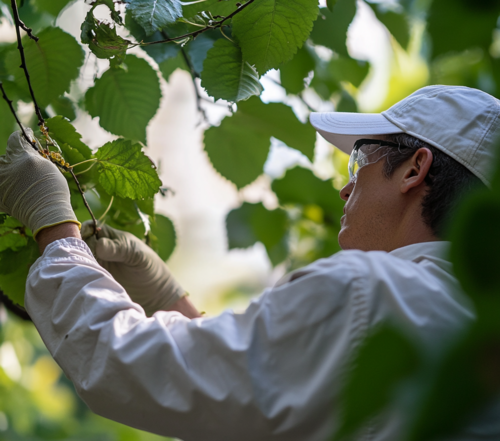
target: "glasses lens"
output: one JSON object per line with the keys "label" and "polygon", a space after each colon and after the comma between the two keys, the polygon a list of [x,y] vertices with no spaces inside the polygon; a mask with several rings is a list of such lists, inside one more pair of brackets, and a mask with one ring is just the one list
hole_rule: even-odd
{"label": "glasses lens", "polygon": [[[349,159],[348,168],[350,179],[355,181],[358,170],[366,165],[375,163],[382,158],[386,156],[388,152],[384,146],[376,139],[374,144],[369,142],[373,140],[359,140],[355,145]],[[365,141],[365,143],[361,142]]]}

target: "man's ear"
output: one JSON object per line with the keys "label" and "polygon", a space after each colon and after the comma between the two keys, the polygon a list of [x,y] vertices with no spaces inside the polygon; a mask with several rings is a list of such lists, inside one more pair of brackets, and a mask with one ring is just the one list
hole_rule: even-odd
{"label": "man's ear", "polygon": [[400,188],[402,193],[406,193],[412,189],[418,187],[424,182],[432,164],[433,158],[432,152],[427,148],[420,148],[415,153],[407,164],[401,182]]}

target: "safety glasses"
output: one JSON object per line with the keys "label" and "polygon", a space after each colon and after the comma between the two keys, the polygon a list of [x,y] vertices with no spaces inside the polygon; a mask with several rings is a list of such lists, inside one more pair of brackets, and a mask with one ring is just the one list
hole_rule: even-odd
{"label": "safety glasses", "polygon": [[400,148],[399,144],[378,139],[358,139],[355,143],[349,159],[348,169],[351,182],[356,180],[358,170],[364,166],[375,163],[383,157],[387,156],[388,152],[384,147],[391,147]]}

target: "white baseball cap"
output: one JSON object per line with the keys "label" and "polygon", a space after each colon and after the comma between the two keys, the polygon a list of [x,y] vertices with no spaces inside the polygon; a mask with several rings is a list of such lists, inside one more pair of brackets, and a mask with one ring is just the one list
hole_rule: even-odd
{"label": "white baseball cap", "polygon": [[425,86],[380,114],[331,112],[310,114],[310,122],[325,139],[349,155],[356,140],[367,136],[404,133],[411,135],[439,149],[456,160],[468,169],[490,188],[491,184],[490,179],[498,144],[500,140],[500,101],[485,92],[471,88],[459,86]]}

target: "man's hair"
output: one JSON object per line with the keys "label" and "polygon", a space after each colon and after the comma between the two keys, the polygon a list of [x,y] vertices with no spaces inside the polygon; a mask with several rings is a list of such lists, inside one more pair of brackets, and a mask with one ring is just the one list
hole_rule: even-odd
{"label": "man's hair", "polygon": [[442,238],[447,221],[451,217],[463,194],[480,185],[484,185],[481,180],[461,164],[447,154],[423,141],[408,134],[387,135],[387,140],[399,144],[400,148],[387,148],[388,152],[385,162],[383,172],[386,177],[390,178],[403,163],[412,157],[419,148],[427,148],[433,153],[433,162],[425,180],[428,190],[422,201],[422,218],[437,237]]}

